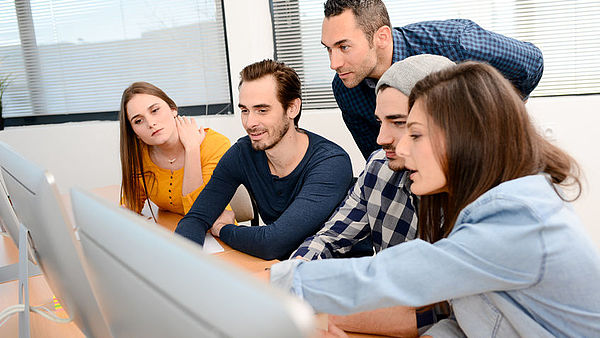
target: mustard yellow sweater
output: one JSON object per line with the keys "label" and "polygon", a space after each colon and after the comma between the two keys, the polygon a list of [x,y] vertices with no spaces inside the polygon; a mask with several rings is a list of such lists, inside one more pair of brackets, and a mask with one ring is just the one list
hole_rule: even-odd
{"label": "mustard yellow sweater", "polygon": [[[154,173],[154,179],[146,180],[148,192],[149,196],[145,196],[143,190],[140,195],[142,198],[142,206],[147,197],[160,208],[183,215],[188,212],[197,197],[211,178],[214,169],[221,158],[230,146],[230,141],[223,135],[211,129],[205,128],[206,135],[200,147],[203,184],[192,192],[184,196],[182,194],[182,188],[184,172],[184,168],[176,170],[165,169],[157,166],[151,159],[147,147],[144,151],[143,156],[144,171]],[[143,187],[141,180],[139,185]],[[139,213],[142,210],[135,210]],[[227,209],[231,210],[228,205]]]}

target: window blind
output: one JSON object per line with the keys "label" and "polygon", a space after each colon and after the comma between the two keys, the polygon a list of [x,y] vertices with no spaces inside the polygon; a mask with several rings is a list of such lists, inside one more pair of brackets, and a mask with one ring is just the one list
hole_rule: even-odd
{"label": "window blind", "polygon": [[[458,18],[471,19],[486,29],[521,40],[532,42],[542,50],[545,62],[544,74],[538,86],[530,96],[545,96],[591,94],[600,93],[600,14],[600,1],[571,1],[517,0],[510,1],[470,0],[441,1],[437,0],[414,0],[396,1],[386,0],[385,3],[394,27],[421,21]],[[329,61],[326,52],[320,43],[321,26],[323,18],[323,0],[272,0],[276,57],[298,70],[303,82],[304,107],[309,108],[333,108],[337,107],[331,91],[331,83],[334,73],[329,67]]]}
{"label": "window blind", "polygon": [[18,0],[0,2],[0,77],[7,74],[11,79],[2,99],[4,118],[38,115],[73,114],[118,111],[122,91],[134,81],[147,81],[161,88],[181,107],[223,105],[225,112],[232,112],[222,6],[221,0],[176,0],[172,1],[142,0],[121,1],[115,0],[80,1],[70,0]]}

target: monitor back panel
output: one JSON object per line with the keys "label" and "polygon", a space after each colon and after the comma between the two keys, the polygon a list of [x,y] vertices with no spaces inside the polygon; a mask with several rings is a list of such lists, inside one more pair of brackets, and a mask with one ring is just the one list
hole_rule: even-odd
{"label": "monitor back panel", "polygon": [[80,228],[81,241],[84,253],[89,264],[88,274],[104,315],[115,336],[126,337],[301,337],[311,334],[314,327],[314,314],[308,305],[261,282],[223,261],[204,253],[199,246],[127,210],[113,205],[91,194],[74,188],[71,193],[75,219]]}
{"label": "monitor back panel", "polygon": [[5,144],[0,142],[0,162],[2,173],[16,216],[30,231],[32,247],[45,279],[53,292],[67,312],[86,335],[94,337],[109,337],[110,333],[100,311],[84,271],[80,255],[80,247],[74,236],[74,229],[68,220],[52,175],[46,172],[38,166],[24,158]]}

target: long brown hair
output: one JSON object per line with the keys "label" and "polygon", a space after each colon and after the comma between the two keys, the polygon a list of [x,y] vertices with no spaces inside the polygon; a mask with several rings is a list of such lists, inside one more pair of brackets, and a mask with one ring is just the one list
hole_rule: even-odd
{"label": "long brown hair", "polygon": [[[449,235],[461,210],[487,191],[504,182],[525,176],[543,172],[549,175],[552,183],[565,186],[572,185],[576,187],[576,195],[573,200],[579,197],[581,190],[578,165],[569,155],[549,142],[538,133],[530,119],[524,104],[514,87],[492,66],[476,62],[466,62],[429,75],[418,82],[413,89],[409,98],[409,107],[412,108],[416,100],[421,100],[431,125],[440,129],[443,140],[433,140],[434,145],[444,143],[446,147],[439,147],[438,157],[447,180],[447,192],[421,197],[419,209],[419,238],[434,242]],[[553,187],[562,200],[566,198]]]}
{"label": "long brown hair", "polygon": [[[146,94],[158,97],[167,103],[171,109],[177,109],[176,103],[159,88],[147,82],[135,82],[125,89],[122,96],[119,115],[120,127],[120,154],[122,174],[121,194],[122,202],[127,208],[136,211],[141,210],[143,205],[140,201],[142,192],[148,197],[148,182],[152,181],[154,177],[151,172],[145,172],[143,164],[143,152],[148,145],[139,140],[132,127],[127,114],[127,104],[135,94]],[[153,209],[150,209],[153,216],[154,217]]]}

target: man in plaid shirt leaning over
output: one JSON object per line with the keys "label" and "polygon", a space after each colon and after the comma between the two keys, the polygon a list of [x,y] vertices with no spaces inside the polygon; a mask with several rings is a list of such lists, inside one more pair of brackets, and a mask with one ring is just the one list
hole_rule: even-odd
{"label": "man in plaid shirt leaning over", "polygon": [[[397,143],[406,132],[405,124],[408,113],[408,97],[415,83],[429,74],[453,65],[452,61],[442,56],[422,54],[410,57],[396,63],[385,72],[376,85],[377,101],[375,114],[381,125],[377,141],[382,148],[372,153],[367,162],[365,169],[360,175],[345,199],[320,231],[315,235],[306,239],[300,247],[290,256],[310,260],[346,256],[357,243],[370,238],[375,252],[379,251],[415,238],[417,231],[417,216],[415,212],[415,206],[418,201],[417,197],[410,192],[408,171],[404,170],[404,159],[397,156],[395,150]],[[381,323],[374,325],[366,325],[370,322],[362,318],[358,321],[369,328],[354,327],[352,323],[357,323],[356,318],[331,316],[332,321],[346,330],[390,335],[406,333],[416,333],[416,329],[433,323],[434,319],[431,312],[416,315],[413,308],[397,307],[393,315],[393,322]],[[375,319],[380,316],[371,313]],[[376,325],[380,329],[372,329]]]}

